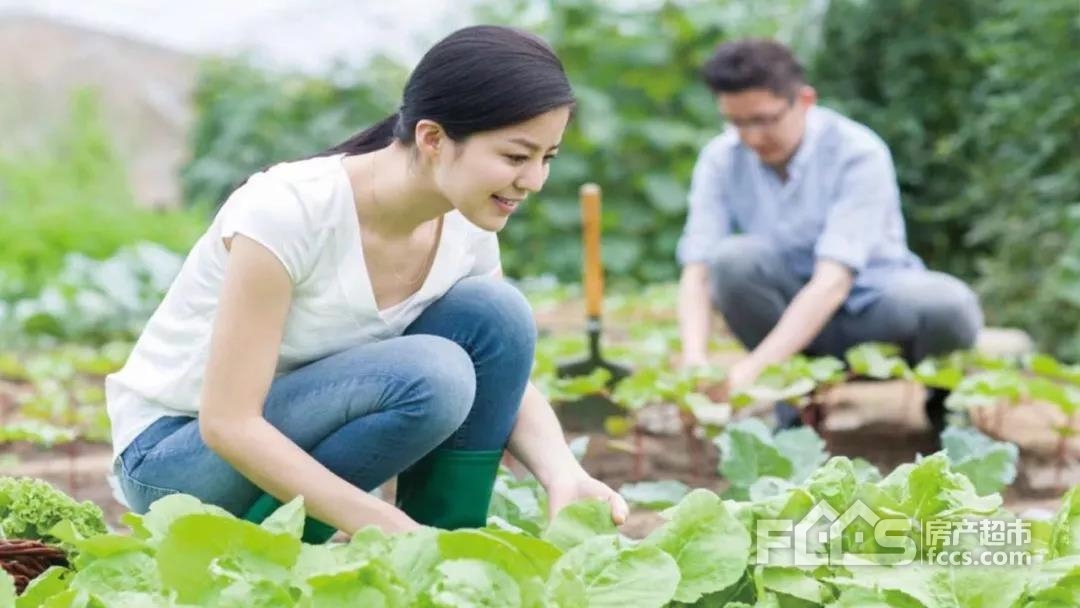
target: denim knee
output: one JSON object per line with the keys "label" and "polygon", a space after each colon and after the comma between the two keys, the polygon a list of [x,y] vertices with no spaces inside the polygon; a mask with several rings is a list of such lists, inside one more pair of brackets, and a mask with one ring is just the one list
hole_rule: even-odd
{"label": "denim knee", "polygon": [[976,342],[979,333],[983,325],[983,314],[977,297],[969,287],[956,278],[938,286],[933,293],[923,294],[918,304],[918,312],[922,331],[933,338],[928,338],[932,352],[923,354],[944,354],[951,351],[971,348]]}
{"label": "denim knee", "polygon": [[[531,307],[522,293],[507,281],[493,277],[470,277],[460,281],[442,298],[451,304],[449,313],[453,322],[472,330],[480,355],[499,357],[501,366],[517,366],[530,371],[537,337],[537,331]],[[475,364],[480,365],[484,361],[478,360]]]}
{"label": "denim knee", "polygon": [[410,391],[413,396],[415,421],[417,431],[432,436],[448,437],[459,427],[468,415],[475,398],[476,386],[476,374],[471,358],[461,346],[449,339],[432,335],[413,335],[400,338],[405,348],[416,348],[416,356],[411,358],[408,382]]}
{"label": "denim knee", "polygon": [[715,306],[719,307],[721,303],[726,301],[734,294],[742,292],[748,285],[759,284],[766,278],[769,268],[774,265],[782,265],[782,259],[777,249],[763,238],[750,235],[735,235],[724,238],[716,247],[714,256],[709,263],[709,269],[711,289],[711,298]]}

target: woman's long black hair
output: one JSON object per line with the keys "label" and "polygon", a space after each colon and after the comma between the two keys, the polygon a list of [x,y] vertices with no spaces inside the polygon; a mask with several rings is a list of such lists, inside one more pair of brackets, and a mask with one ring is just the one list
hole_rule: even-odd
{"label": "woman's long black hair", "polygon": [[553,109],[573,105],[574,97],[562,63],[546,43],[532,34],[511,27],[483,25],[464,28],[453,33],[436,44],[424,55],[407,80],[399,111],[341,143],[317,155],[324,156],[335,154],[357,155],[383,148],[396,140],[408,145],[413,143],[416,124],[423,118],[437,122],[451,140],[460,141],[475,133],[497,129],[525,121]]}

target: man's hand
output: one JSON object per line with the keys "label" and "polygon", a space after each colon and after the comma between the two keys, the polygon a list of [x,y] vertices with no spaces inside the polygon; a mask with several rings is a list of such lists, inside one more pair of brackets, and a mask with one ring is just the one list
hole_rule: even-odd
{"label": "man's hand", "polygon": [[743,389],[753,385],[763,370],[762,366],[751,357],[744,357],[729,368],[723,381],[709,385],[703,391],[712,401],[721,403],[729,401],[732,395]]}
{"label": "man's hand", "polygon": [[552,480],[545,488],[548,494],[549,506],[549,517],[553,519],[564,507],[578,501],[588,499],[598,499],[606,502],[611,506],[612,519],[615,525],[622,525],[626,520],[629,514],[629,508],[624,498],[608,486],[581,470],[580,473]]}

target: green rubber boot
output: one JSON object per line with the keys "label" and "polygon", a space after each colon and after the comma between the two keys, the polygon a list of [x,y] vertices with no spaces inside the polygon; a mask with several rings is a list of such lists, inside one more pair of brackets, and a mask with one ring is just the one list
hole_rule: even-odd
{"label": "green rubber boot", "polygon": [[460,450],[436,449],[398,476],[396,505],[418,523],[444,529],[485,527],[496,475],[504,450]]}
{"label": "green rubber boot", "polygon": [[[324,544],[337,532],[335,528],[310,517],[306,516],[302,538],[303,542],[311,544]],[[255,523],[261,523],[278,509],[283,504],[269,494],[264,493],[247,512],[242,519]]]}

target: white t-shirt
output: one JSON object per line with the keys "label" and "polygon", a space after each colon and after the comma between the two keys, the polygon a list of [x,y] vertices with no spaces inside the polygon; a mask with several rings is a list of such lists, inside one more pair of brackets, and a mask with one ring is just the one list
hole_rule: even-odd
{"label": "white t-shirt", "polygon": [[353,192],[339,155],[279,164],[250,178],[226,200],[211,225],[190,251],[179,273],[143,331],[123,369],[105,378],[107,409],[111,421],[114,458],[157,418],[168,415],[196,415],[200,406],[200,394],[228,252],[222,240],[240,233],[262,244],[278,258],[290,277],[294,288],[277,360],[276,374],[284,373],[305,363],[362,344],[399,336],[420,313],[465,276],[492,274],[499,268],[499,246],[496,234],[475,226],[456,211],[447,214],[430,273],[418,291],[398,305],[378,310],[366,268]]}

